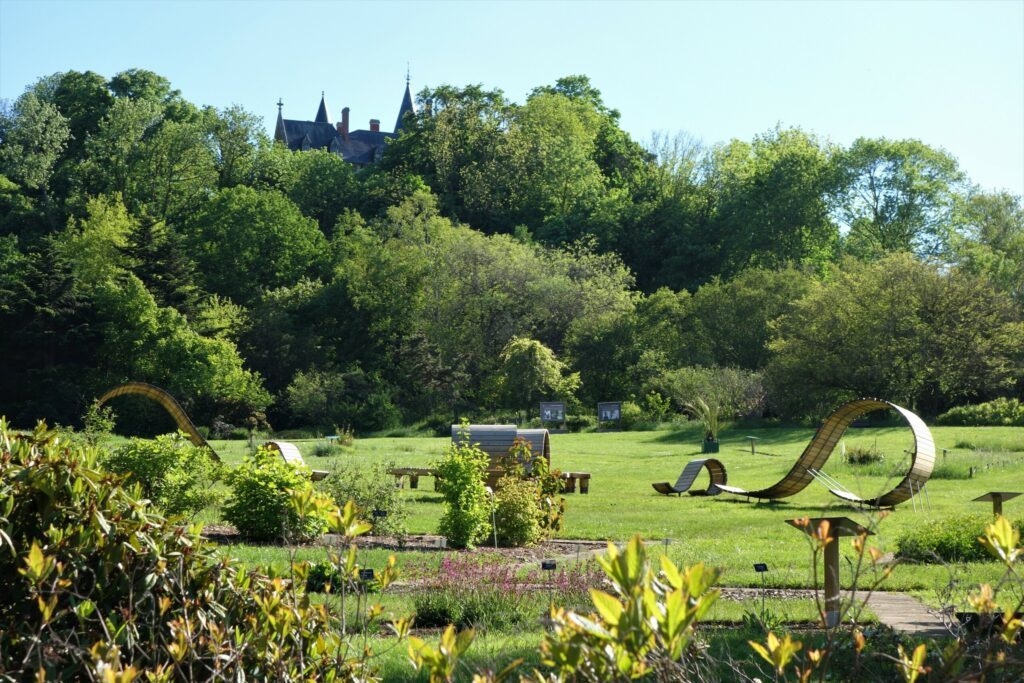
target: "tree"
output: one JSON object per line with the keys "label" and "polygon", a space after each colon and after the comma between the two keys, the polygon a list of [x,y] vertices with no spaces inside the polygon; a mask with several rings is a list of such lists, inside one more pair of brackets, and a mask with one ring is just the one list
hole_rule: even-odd
{"label": "tree", "polygon": [[260,287],[271,288],[296,284],[304,275],[319,275],[326,261],[327,243],[314,222],[304,217],[296,206],[285,197],[274,191],[261,192],[242,186],[220,190],[192,219],[187,226],[187,238],[209,291],[228,297],[244,306],[256,299]]}
{"label": "tree", "polygon": [[200,202],[216,187],[217,175],[214,156],[205,132],[200,124],[166,120],[137,150],[137,155],[129,170],[131,178],[127,192],[133,204],[144,209],[147,214],[158,220],[177,223],[193,212]]}
{"label": "tree", "polygon": [[771,398],[785,416],[824,415],[838,403],[859,396],[879,396],[931,415],[940,412],[959,402],[990,398],[1011,388],[1021,369],[1021,338],[1024,333],[1018,309],[984,282],[959,271],[946,272],[905,254],[894,254],[870,264],[847,259],[834,279],[812,285],[808,293],[773,325],[772,356],[765,372]]}
{"label": "tree", "polygon": [[807,264],[819,270],[835,258],[839,235],[837,227],[830,218],[826,196],[835,189],[836,177],[831,159],[832,150],[801,130],[780,128],[757,137],[750,144],[736,140],[713,152],[707,180],[715,189],[716,203],[709,227],[717,241],[712,247],[720,251],[725,275],[730,276],[750,267],[775,269],[788,263]]}
{"label": "tree", "polygon": [[272,144],[262,131],[263,119],[247,111],[240,106],[234,105],[219,111],[207,110],[206,114],[210,119],[208,124],[215,153],[218,178],[218,187],[222,188],[251,183],[258,153]]}
{"label": "tree", "polygon": [[954,216],[954,223],[957,229],[952,245],[953,259],[964,270],[986,278],[997,288],[1010,296],[1020,305],[1024,307],[1024,206],[1020,197],[1004,192],[992,193],[974,192],[959,203]]}
{"label": "tree", "polygon": [[895,251],[909,251],[926,258],[941,255],[948,246],[951,216],[964,176],[954,158],[945,151],[933,148],[917,140],[896,140],[859,138],[837,157],[837,167],[843,182],[837,195],[834,213],[850,231],[845,239],[845,250],[863,258],[876,258]]}
{"label": "tree", "polygon": [[48,203],[50,199],[48,192],[50,181],[55,165],[66,146],[71,133],[67,121],[54,105],[44,101],[30,91],[20,96],[10,111],[0,112],[0,172],[11,180],[31,190],[39,191],[44,201]]}
{"label": "tree", "polygon": [[57,237],[57,246],[72,265],[72,271],[79,285],[90,289],[106,279],[116,277],[128,266],[123,252],[128,243],[128,238],[135,225],[119,197],[101,196],[87,200],[86,215],[75,227],[70,227]]}
{"label": "tree", "polygon": [[289,198],[297,205],[305,216],[315,219],[323,233],[330,238],[335,225],[343,211],[354,206],[359,192],[359,184],[352,166],[338,155],[325,150],[313,150],[296,153],[293,162],[295,177],[288,193]]}
{"label": "tree", "polygon": [[556,397],[570,400],[579,383],[579,374],[562,377],[566,371],[565,365],[557,359],[552,351],[536,340],[520,337],[513,337],[500,354],[501,366],[498,376],[499,392],[504,401],[503,405],[527,410],[539,401]]}

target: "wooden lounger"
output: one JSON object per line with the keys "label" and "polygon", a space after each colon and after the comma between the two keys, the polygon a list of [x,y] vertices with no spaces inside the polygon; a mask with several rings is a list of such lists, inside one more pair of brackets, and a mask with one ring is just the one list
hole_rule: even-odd
{"label": "wooden lounger", "polygon": [[290,464],[309,469],[313,480],[322,480],[330,473],[327,471],[310,469],[306,464],[299,450],[294,444],[283,441],[267,441],[266,446],[279,452],[284,460]]}
{"label": "wooden lounger", "polygon": [[[723,464],[715,458],[691,460],[685,467],[674,485],[671,485],[667,482],[653,483],[652,487],[660,493],[667,495],[681,495],[686,492],[696,496],[711,495],[717,495],[721,492],[721,488],[727,481],[727,474]],[[711,482],[706,490],[690,490],[701,470],[707,468]]]}

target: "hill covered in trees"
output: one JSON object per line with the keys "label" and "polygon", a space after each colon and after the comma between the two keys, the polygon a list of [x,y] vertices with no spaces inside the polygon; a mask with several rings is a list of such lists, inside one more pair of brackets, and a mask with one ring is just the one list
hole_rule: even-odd
{"label": "hill covered in trees", "polygon": [[0,411],[22,424],[40,418],[73,423],[96,394],[124,380],[151,381],[175,393],[200,423],[253,423],[267,416],[274,426],[349,424],[363,432],[429,418],[443,424],[457,414],[526,407],[541,398],[562,398],[576,406],[632,397],[653,419],[677,409],[695,392],[725,391],[731,410],[800,418],[853,395],[878,395],[933,415],[961,403],[1021,395],[1024,385],[1024,208],[1020,197],[975,188],[948,153],[916,140],[860,139],[843,148],[796,128],[773,128],[756,137],[708,147],[684,137],[657,137],[646,147],[629,137],[589,79],[575,75],[535,89],[523,104],[480,86],[430,88],[380,163],[358,170],[325,151],[293,152],[268,140],[260,118],[235,106],[221,111],[195,106],[156,73],[135,69],[113,76],[71,71],[42,78],[0,113]]}

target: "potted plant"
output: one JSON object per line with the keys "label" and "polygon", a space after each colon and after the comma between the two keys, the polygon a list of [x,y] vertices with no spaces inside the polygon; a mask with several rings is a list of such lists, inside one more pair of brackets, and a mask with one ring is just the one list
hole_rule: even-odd
{"label": "potted plant", "polygon": [[720,406],[717,402],[710,404],[701,397],[697,397],[692,403],[685,404],[688,411],[698,420],[702,423],[705,435],[702,444],[701,453],[719,453],[718,435]]}

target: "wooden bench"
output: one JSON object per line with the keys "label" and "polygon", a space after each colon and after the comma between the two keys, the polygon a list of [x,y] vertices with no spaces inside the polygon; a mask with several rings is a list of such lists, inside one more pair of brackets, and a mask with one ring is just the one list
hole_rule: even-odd
{"label": "wooden bench", "polygon": [[428,468],[416,468],[406,467],[404,468],[393,468],[388,472],[396,477],[396,487],[402,487],[404,477],[409,477],[410,489],[418,489],[418,481],[420,477],[435,477],[435,490],[436,486],[437,469]]}
{"label": "wooden bench", "polygon": [[563,493],[575,493],[577,482],[579,483],[579,490],[580,494],[588,494],[589,490],[589,484],[591,477],[591,473],[581,472],[564,472],[560,475],[564,483]]}

